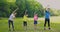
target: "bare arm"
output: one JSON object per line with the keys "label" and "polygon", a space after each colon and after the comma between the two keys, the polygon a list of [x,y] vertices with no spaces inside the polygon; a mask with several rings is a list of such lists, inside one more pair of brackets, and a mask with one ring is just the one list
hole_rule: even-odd
{"label": "bare arm", "polygon": [[14,10],[13,13],[14,13],[20,8],[18,8]]}

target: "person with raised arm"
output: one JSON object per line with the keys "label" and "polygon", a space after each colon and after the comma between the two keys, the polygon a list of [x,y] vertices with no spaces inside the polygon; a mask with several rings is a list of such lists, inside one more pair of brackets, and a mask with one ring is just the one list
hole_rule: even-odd
{"label": "person with raised arm", "polygon": [[14,32],[14,23],[13,25],[14,19],[17,13],[15,12],[19,9],[18,8],[14,11],[13,12],[10,16],[8,21],[9,27],[9,31],[11,31],[10,26],[12,23],[12,28]]}

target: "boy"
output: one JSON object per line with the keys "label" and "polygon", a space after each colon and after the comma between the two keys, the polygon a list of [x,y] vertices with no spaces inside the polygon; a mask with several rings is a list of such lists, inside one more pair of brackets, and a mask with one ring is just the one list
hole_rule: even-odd
{"label": "boy", "polygon": [[45,20],[44,27],[44,31],[46,28],[46,24],[48,21],[48,26],[49,28],[48,29],[50,30],[50,13],[49,12],[50,8],[46,8],[45,15]]}

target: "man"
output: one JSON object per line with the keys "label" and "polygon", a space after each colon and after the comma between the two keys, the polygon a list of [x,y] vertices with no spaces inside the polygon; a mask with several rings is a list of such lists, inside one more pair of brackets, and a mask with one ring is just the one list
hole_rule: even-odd
{"label": "man", "polygon": [[8,21],[9,27],[9,32],[11,29],[10,28],[10,24],[12,24],[13,32],[14,30],[14,23],[13,25],[14,19],[17,13],[14,13],[19,9],[17,8],[10,16]]}
{"label": "man", "polygon": [[45,15],[45,20],[44,27],[44,31],[46,28],[46,24],[48,21],[48,26],[49,28],[48,29],[50,30],[50,13],[49,12],[50,8],[46,8]]}

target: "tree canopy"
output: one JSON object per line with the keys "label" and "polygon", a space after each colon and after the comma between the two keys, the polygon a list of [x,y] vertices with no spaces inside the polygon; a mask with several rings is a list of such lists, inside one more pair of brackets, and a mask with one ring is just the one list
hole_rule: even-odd
{"label": "tree canopy", "polygon": [[[0,0],[0,17],[9,17],[12,12],[18,7],[19,9],[17,12],[17,17],[22,17],[23,16],[25,11],[27,10],[27,12],[29,16],[29,17],[33,17],[35,11],[38,15],[39,14],[38,16],[42,16],[43,15],[42,10],[43,12],[43,6],[38,2],[34,0]],[[41,14],[42,15],[40,15],[40,14]]]}
{"label": "tree canopy", "polygon": [[[38,2],[35,0],[0,0],[0,17],[9,17],[12,12],[18,7],[19,9],[17,11],[17,17],[23,17],[23,14],[24,16],[26,9],[27,11],[27,13],[29,17],[33,17],[35,12],[36,13],[37,13],[39,17],[45,16],[44,15],[44,9],[42,5]],[[53,15],[59,15],[60,13],[60,11],[57,11],[56,9],[55,13],[53,9],[52,8],[50,12],[52,16]],[[59,13],[58,14],[58,12],[59,12]]]}

